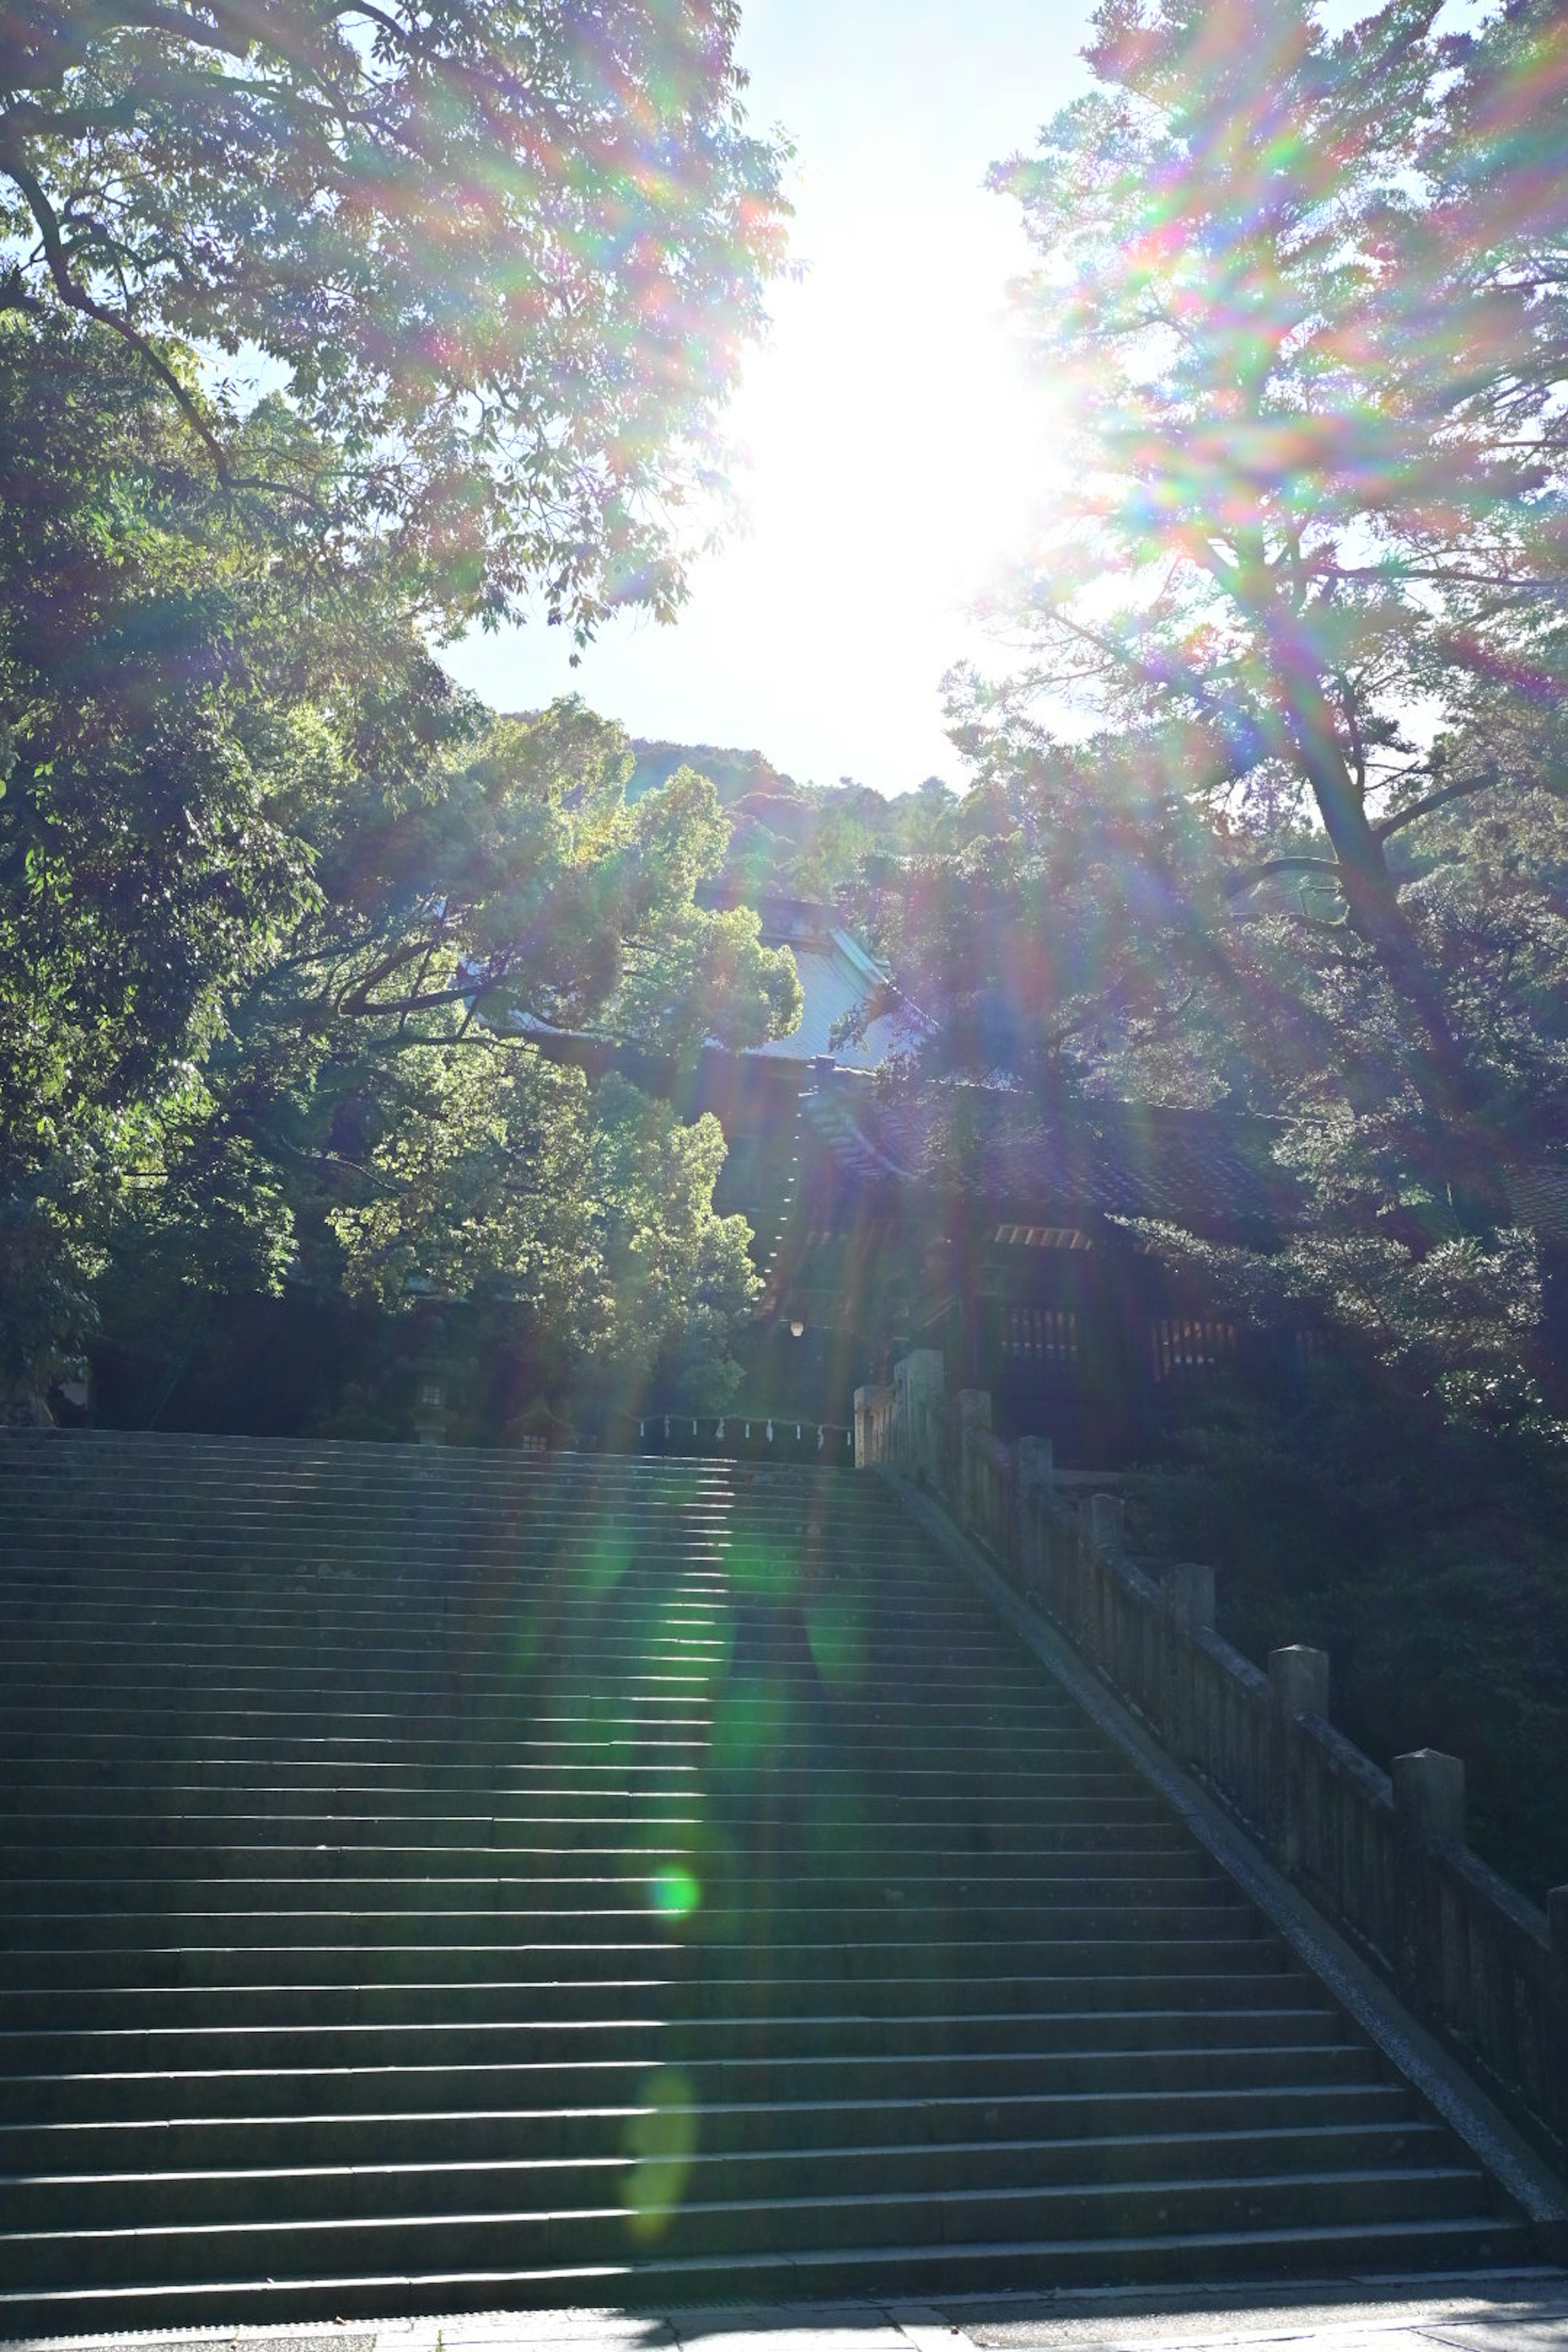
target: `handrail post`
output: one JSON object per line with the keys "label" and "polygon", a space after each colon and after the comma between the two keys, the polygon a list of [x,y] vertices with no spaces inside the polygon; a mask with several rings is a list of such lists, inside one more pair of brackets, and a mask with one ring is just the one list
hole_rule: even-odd
{"label": "handrail post", "polygon": [[1555,2120],[1563,2143],[1568,2147],[1568,1884],[1551,1890],[1546,1897],[1554,1991],[1553,2016],[1556,2046],[1551,2054],[1556,2110]]}
{"label": "handrail post", "polygon": [[1121,1496],[1101,1492],[1089,1495],[1080,1506],[1079,1524],[1086,1539],[1096,1550],[1115,1554],[1125,1547],[1125,1506]]}
{"label": "handrail post", "polygon": [[1270,1773],[1269,1840],[1276,1863],[1289,1876],[1300,1874],[1307,1847],[1306,1791],[1300,1765],[1299,1717],[1306,1714],[1326,1718],[1329,1711],[1330,1662],[1327,1654],[1306,1644],[1292,1644],[1270,1652],[1268,1671],[1272,1705],[1272,1766]]}
{"label": "handrail post", "polygon": [[916,1349],[894,1366],[895,1410],[894,1458],[898,1467],[917,1484],[942,1491],[941,1465],[935,1459],[936,1448],[931,1405],[945,1393],[945,1370],[941,1351]]}
{"label": "handrail post", "polygon": [[1461,1759],[1427,1748],[1394,1758],[1391,1769],[1397,1873],[1394,1967],[1400,1993],[1418,2014],[1442,2014],[1444,2010],[1445,1961],[1443,1923],[1430,1866],[1433,1848],[1443,1843],[1463,1843],[1465,1833],[1465,1769]]}
{"label": "handrail post", "polygon": [[992,1401],[989,1391],[963,1388],[956,1393],[955,1402],[958,1416],[958,1491],[955,1497],[961,1524],[974,1532],[982,1518],[973,1441],[976,1431],[989,1432],[992,1425]]}
{"label": "handrail post", "polygon": [[1200,1631],[1214,1629],[1216,1617],[1214,1569],[1196,1563],[1177,1563],[1165,1568],[1161,1578],[1162,1623],[1160,1706],[1163,1734],[1177,1761],[1188,1765],[1198,1759],[1202,1746],[1197,1735],[1193,1641]]}
{"label": "handrail post", "polygon": [[854,1390],[854,1460],[856,1468],[865,1468],[888,1460],[891,1453],[889,1421],[894,1391],[890,1386],[868,1383]]}
{"label": "handrail post", "polygon": [[1015,1475],[1014,1507],[1016,1522],[1013,1540],[1020,1584],[1030,1600],[1043,1601],[1046,1597],[1050,1535],[1048,1521],[1054,1487],[1054,1454],[1051,1440],[1027,1434],[1019,1438],[1014,1446]]}
{"label": "handrail post", "polygon": [[1086,1642],[1094,1661],[1103,1668],[1110,1667],[1112,1650],[1106,1561],[1123,1551],[1125,1536],[1125,1510],[1121,1497],[1095,1492],[1079,1503],[1077,1591],[1074,1602],[1074,1623],[1079,1638]]}

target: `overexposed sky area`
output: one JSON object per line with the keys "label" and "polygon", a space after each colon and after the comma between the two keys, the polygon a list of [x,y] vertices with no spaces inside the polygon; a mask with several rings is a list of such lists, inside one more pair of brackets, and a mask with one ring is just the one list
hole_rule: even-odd
{"label": "overexposed sky area", "polygon": [[982,186],[990,162],[1032,144],[1037,126],[1084,87],[1085,0],[743,0],[741,44],[752,122],[793,138],[794,251],[805,276],[773,289],[771,339],[752,358],[729,422],[748,459],[738,481],[747,526],[695,571],[691,598],[674,629],[633,617],[612,623],[573,670],[565,633],[539,625],[468,639],[446,656],[457,675],[500,709],[531,709],[572,690],[637,735],[758,749],[797,780],[834,782],[842,773],[894,793],[935,772],[960,782],[961,769],[942,729],[940,678],[952,661],[984,646],[965,609],[1018,533],[1026,504],[1049,483],[1050,414],[1013,367],[1005,313],[1005,280],[1027,261],[1016,205]]}

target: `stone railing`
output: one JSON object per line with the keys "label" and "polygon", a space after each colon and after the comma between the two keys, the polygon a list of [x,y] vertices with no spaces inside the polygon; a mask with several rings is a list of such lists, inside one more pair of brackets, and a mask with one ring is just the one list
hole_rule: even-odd
{"label": "stone railing", "polygon": [[740,1407],[721,1414],[694,1415],[689,1412],[623,1413],[616,1417],[610,1437],[614,1449],[641,1453],[821,1463],[844,1469],[857,1457],[856,1433],[847,1425]]}
{"label": "stone railing", "polygon": [[942,1356],[918,1350],[897,1366],[893,1385],[856,1391],[856,1465],[886,1465],[927,1491],[1194,1780],[1254,1841],[1557,2164],[1568,2158],[1568,1886],[1553,1891],[1544,1915],[1480,1861],[1465,1843],[1463,1763],[1429,1748],[1396,1758],[1386,1775],[1330,1725],[1328,1656],[1304,1645],[1275,1651],[1264,1674],[1216,1633],[1213,1570],[1187,1563],[1148,1573],[1127,1552],[1121,1500],[1100,1492],[1068,1508],[1056,1486],[1049,1442],[1031,1437],[1005,1446],[990,1431],[990,1398],[979,1391],[945,1394]]}

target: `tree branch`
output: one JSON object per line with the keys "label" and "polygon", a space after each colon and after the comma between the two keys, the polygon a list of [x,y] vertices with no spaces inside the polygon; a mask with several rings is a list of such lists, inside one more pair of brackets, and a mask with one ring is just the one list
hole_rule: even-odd
{"label": "tree branch", "polygon": [[1317,871],[1330,875],[1342,888],[1344,882],[1343,870],[1337,860],[1312,855],[1282,855],[1262,862],[1255,867],[1235,870],[1226,877],[1223,892],[1227,899],[1245,895],[1263,881],[1280,873],[1299,871]]}
{"label": "tree branch", "polygon": [[1500,773],[1496,765],[1492,764],[1476,775],[1442,786],[1378,823],[1373,829],[1379,842],[1384,842],[1394,834],[1448,803],[1489,788],[1500,782]]}
{"label": "tree branch", "polygon": [[[154,346],[126,314],[95,299],[72,276],[59,221],[34,173],[19,158],[0,152],[0,171],[22,191],[37,226],[50,278],[61,301],[73,311],[108,328],[138,354],[173,399],[208,456],[220,488],[228,494],[252,490],[286,499],[320,513],[321,502],[310,488],[261,477],[236,475],[220,440],[195,399]],[[0,309],[37,310],[37,300],[22,289],[19,270],[14,266],[0,278]]]}
{"label": "tree branch", "polygon": [[214,10],[216,24],[206,23],[174,5],[161,5],[161,0],[120,0],[120,5],[102,10],[98,28],[102,34],[123,29],[161,33],[195,46],[216,49],[243,60],[251,43],[242,33],[225,33],[222,23],[223,10]]}
{"label": "tree branch", "polygon": [[236,488],[226,454],[197,404],[170,366],[128,319],[94,299],[72,277],[58,219],[37,179],[20,159],[0,153],[0,169],[22,191],[37,226],[50,276],[62,300],[74,310],[109,328],[137,352],[172,396],[209,455],[220,482],[226,489]]}
{"label": "tree branch", "polygon": [[[334,1008],[338,1013],[353,1015],[384,1014],[405,1009],[398,1001],[389,1003],[370,1002],[371,992],[398,971],[419,961],[428,954],[429,942],[422,939],[412,943],[404,942],[389,950],[357,980],[350,983],[338,996]],[[471,992],[467,984],[457,992],[447,991],[432,999],[436,1002],[450,1002]],[[417,999],[409,999],[406,1010],[422,1009]]]}

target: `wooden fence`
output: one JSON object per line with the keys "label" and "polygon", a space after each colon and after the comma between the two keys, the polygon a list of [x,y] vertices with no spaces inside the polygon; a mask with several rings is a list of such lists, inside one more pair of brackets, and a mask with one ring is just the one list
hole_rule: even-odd
{"label": "wooden fence", "polygon": [[887,1464],[928,1491],[1185,1769],[1260,1846],[1554,2162],[1568,2158],[1568,1886],[1552,1892],[1544,1914],[1480,1861],[1465,1843],[1463,1763],[1432,1749],[1396,1758],[1385,1775],[1329,1723],[1329,1658],[1300,1644],[1273,1652],[1264,1674],[1216,1633],[1213,1570],[1187,1563],[1148,1574],[1127,1552],[1121,1501],[1102,1492],[1068,1507],[1055,1485],[1049,1443],[1035,1437],[1005,1446],[990,1430],[990,1397],[980,1391],[945,1394],[942,1356],[921,1349],[897,1365],[893,1384],[856,1391],[856,1466]]}

